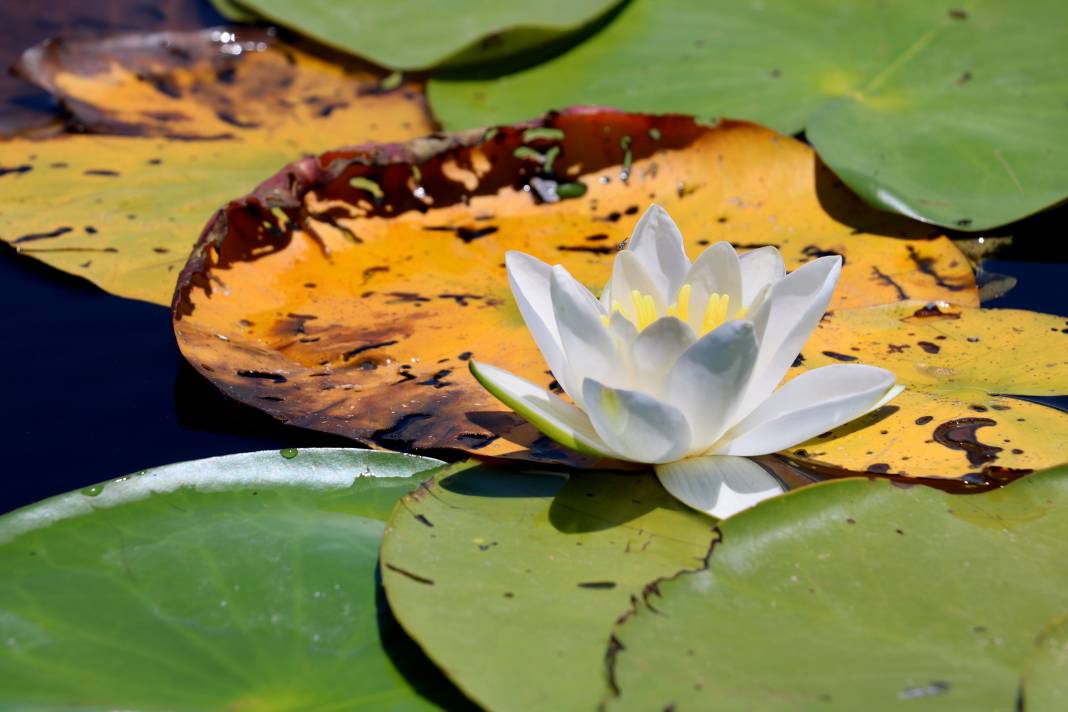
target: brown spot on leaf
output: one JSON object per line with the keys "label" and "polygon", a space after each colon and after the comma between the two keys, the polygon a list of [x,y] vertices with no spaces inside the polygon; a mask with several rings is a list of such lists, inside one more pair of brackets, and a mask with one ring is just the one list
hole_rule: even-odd
{"label": "brown spot on leaf", "polygon": [[832,351],[822,351],[823,355],[836,360],[844,362],[849,362],[856,361],[857,357],[836,352]]}
{"label": "brown spot on leaf", "polygon": [[913,316],[917,318],[936,318],[959,319],[961,315],[958,313],[943,311],[941,305],[931,302],[913,312]]}
{"label": "brown spot on leaf", "polygon": [[968,417],[951,420],[941,424],[935,429],[934,436],[935,441],[949,448],[964,451],[970,464],[974,466],[979,466],[995,460],[1002,448],[982,443],[977,439],[977,429],[984,427],[995,426],[997,422],[989,418]]}

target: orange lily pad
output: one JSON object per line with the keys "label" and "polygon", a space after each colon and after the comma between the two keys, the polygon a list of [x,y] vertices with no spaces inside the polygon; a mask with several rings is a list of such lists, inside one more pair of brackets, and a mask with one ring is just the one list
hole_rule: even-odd
{"label": "orange lily pad", "polygon": [[846,264],[834,304],[837,310],[905,299],[950,299],[975,306],[979,300],[967,260],[947,238],[930,234],[930,227],[869,208],[829,175],[806,145],[758,126],[733,121],[707,126],[687,117],[637,115],[580,108],[525,125],[419,139],[410,143],[337,150],[292,165],[246,197],[231,202],[210,221],[180,279],[172,310],[179,345],[191,364],[227,394],[297,426],[338,433],[366,443],[431,451],[446,448],[489,456],[572,463],[585,460],[547,440],[485,392],[466,371],[471,355],[548,386],[551,378],[513,303],[503,264],[504,251],[515,248],[567,266],[580,280],[597,289],[607,281],[613,256],[648,203],[659,202],[676,218],[692,257],[713,241],[730,240],[742,249],[777,244],[791,268],[829,251],[844,255]]}
{"label": "orange lily pad", "polygon": [[1062,317],[1021,310],[964,308],[944,303],[902,302],[868,308],[836,311],[826,316],[802,351],[801,363],[793,372],[843,362],[870,364],[892,370],[907,389],[889,404],[867,416],[790,450],[789,456],[815,468],[838,468],[907,477],[956,478],[975,485],[996,484],[1028,472],[1068,462],[1068,413],[1008,395],[1047,396],[1068,393],[1068,320]]}
{"label": "orange lily pad", "polygon": [[[99,133],[164,136],[181,139],[237,139],[247,136],[286,143],[299,150],[324,150],[323,139],[328,136],[335,146],[339,135],[360,141],[405,138],[417,129],[429,132],[422,86],[410,83],[385,88],[385,71],[343,55],[313,53],[278,40],[273,29],[219,27],[206,30],[119,35],[101,40],[49,40],[24,52],[16,71],[60,100],[81,124]],[[409,129],[408,135],[381,136],[378,130],[398,126]],[[396,108],[405,104],[414,105],[401,117]]]}
{"label": "orange lily pad", "polygon": [[0,186],[6,198],[0,209],[0,237],[20,251],[65,271],[85,277],[116,294],[168,305],[175,281],[204,222],[237,192],[253,189],[263,179],[297,157],[336,146],[339,135],[354,141],[405,140],[433,130],[420,84],[408,83],[389,90],[382,89],[383,72],[352,61],[338,64],[276,40],[262,30],[220,30],[124,35],[101,41],[48,42],[25,53],[20,71],[61,99],[81,124],[92,131],[122,135],[65,134],[42,140],[15,139],[0,142]]}

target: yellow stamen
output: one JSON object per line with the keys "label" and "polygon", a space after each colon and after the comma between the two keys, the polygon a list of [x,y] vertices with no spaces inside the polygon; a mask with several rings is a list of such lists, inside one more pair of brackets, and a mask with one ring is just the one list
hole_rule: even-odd
{"label": "yellow stamen", "polygon": [[707,303],[703,323],[702,335],[713,330],[725,322],[729,311],[730,297],[726,294],[711,294]]}
{"label": "yellow stamen", "polygon": [[643,295],[637,290],[632,290],[631,296],[635,309],[637,322],[636,326],[639,333],[656,320],[656,311],[654,302],[650,295]]}
{"label": "yellow stamen", "polygon": [[702,322],[702,331],[705,332],[710,331],[712,327],[711,325],[714,321],[716,311],[718,307],[719,299],[719,294],[713,294],[709,296]]}
{"label": "yellow stamen", "polygon": [[[708,297],[701,323],[701,335],[706,334],[725,323],[730,312],[730,295],[714,293]],[[654,297],[636,290],[632,290],[630,294],[634,311],[632,321],[639,333],[659,319]],[[688,282],[679,289],[676,302],[667,307],[665,315],[675,317],[688,324],[693,300],[692,287]],[[606,326],[610,324],[611,316],[616,312],[623,312],[621,304],[613,299],[610,314],[601,317]],[[735,320],[744,318],[748,311],[746,307],[739,307],[734,315]]]}
{"label": "yellow stamen", "polygon": [[684,322],[688,322],[689,318],[689,312],[691,293],[692,289],[690,284],[686,283],[679,290],[677,301],[676,314],[679,319]]}
{"label": "yellow stamen", "polygon": [[610,317],[607,315],[601,314],[600,318],[603,324],[607,327],[610,325]]}

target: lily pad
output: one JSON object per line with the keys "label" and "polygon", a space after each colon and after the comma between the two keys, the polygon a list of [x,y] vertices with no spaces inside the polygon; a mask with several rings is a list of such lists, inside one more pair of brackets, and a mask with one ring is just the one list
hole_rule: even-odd
{"label": "lily pad", "polygon": [[390,604],[401,623],[445,673],[473,699],[488,709],[594,709],[604,689],[604,652],[613,622],[650,580],[700,567],[715,537],[710,519],[684,507],[664,491],[651,473],[579,473],[571,475],[501,470],[469,463],[451,467],[400,501],[388,523],[381,556],[383,581]]}
{"label": "lily pad", "polygon": [[428,89],[433,108],[445,126],[454,129],[522,120],[548,109],[577,104],[603,104],[631,111],[674,112],[752,120],[789,134],[803,131],[826,163],[871,204],[955,229],[980,230],[1021,218],[1068,198],[1068,182],[1062,167],[1068,160],[1068,47],[1063,28],[1068,25],[1068,5],[1054,0],[1030,0],[1010,4],[987,0],[951,5],[914,0],[896,3],[770,0],[727,0],[711,3],[694,0],[634,0],[605,29],[568,52],[525,71],[497,78],[435,78]]}
{"label": "lily pad", "polygon": [[403,70],[422,70],[441,65],[462,65],[492,62],[551,42],[590,23],[617,4],[620,0],[550,0],[534,3],[505,0],[489,3],[470,0],[428,4],[419,0],[373,0],[357,3],[340,3],[328,0],[211,0],[219,11],[236,19],[258,18],[277,23],[336,48],[365,58],[383,66]]}
{"label": "lily pad", "polygon": [[788,455],[817,469],[834,468],[913,477],[958,478],[969,484],[990,484],[1068,461],[1068,413],[1007,395],[1044,396],[1068,393],[1068,318],[1021,310],[961,308],[942,303],[903,302],[861,309],[835,311],[824,319],[802,351],[802,363],[794,372],[845,361],[879,366],[893,371],[907,390],[880,410],[792,449]]}
{"label": "lily pad", "polygon": [[826,253],[843,254],[845,262],[834,308],[879,304],[903,298],[944,299],[979,305],[969,262],[946,237],[931,237],[927,226],[868,208],[819,165],[808,146],[749,123],[704,126],[687,117],[634,115],[591,109],[550,115],[532,124],[427,138],[406,144],[337,150],[302,161],[214,215],[181,278],[173,309],[176,334],[185,358],[224,392],[290,423],[388,447],[467,450],[484,455],[574,463],[589,462],[553,444],[487,394],[466,371],[472,355],[542,384],[552,379],[512,300],[503,263],[505,251],[516,248],[552,263],[561,262],[580,280],[598,290],[607,281],[614,255],[649,202],[661,202],[678,222],[692,257],[713,241],[728,240],[745,249],[774,243],[792,268]]}
{"label": "lily pad", "polygon": [[25,48],[49,37],[98,36],[120,32],[197,29],[222,20],[207,3],[184,0],[158,0],[149,5],[142,4],[137,0],[110,0],[94,3],[90,9],[80,0],[52,0],[46,4],[37,3],[6,6],[5,21],[0,28],[0,63],[5,71],[0,72],[0,137],[31,133],[39,135],[43,132],[63,130],[63,117],[46,98],[6,70],[15,63]]}
{"label": "lily pad", "polygon": [[1021,697],[1025,704],[1024,708],[1030,712],[1055,712],[1068,706],[1068,622],[1068,615],[1061,613],[1043,628],[1036,641],[1024,675],[1024,683],[1021,690]]}
{"label": "lily pad", "polygon": [[607,695],[607,709],[799,710],[922,709],[940,710],[1017,709],[1017,689],[1036,635],[1048,620],[1064,611],[1068,572],[1068,467],[1029,476],[1000,490],[972,496],[954,496],[926,487],[901,488],[885,480],[855,479],[817,484],[766,502],[719,525],[721,536],[705,570],[658,582],[616,628],[608,659],[614,690]]}
{"label": "lily pad", "polygon": [[0,237],[20,251],[65,271],[79,275],[118,295],[169,305],[176,277],[206,219],[238,190],[249,189],[303,152],[324,150],[344,134],[355,141],[394,140],[421,135],[432,130],[419,85],[407,84],[391,91],[380,91],[382,72],[355,65],[337,65],[284,44],[257,30],[219,30],[122,36],[102,41],[51,42],[27,52],[21,69],[67,104],[81,124],[94,131],[141,135],[145,137],[68,134],[40,141],[17,139],[0,143],[0,184],[6,198],[0,209]]}
{"label": "lily pad", "polygon": [[252,23],[256,22],[259,18],[254,12],[246,9],[235,0],[211,0],[211,3],[219,13],[230,21],[239,22],[247,22]]}
{"label": "lily pad", "polygon": [[379,628],[375,573],[384,517],[398,497],[423,480],[418,474],[442,463],[426,458],[343,449],[316,449],[235,455],[155,468],[56,497],[0,517],[0,678],[0,708],[23,710],[84,709],[437,709],[420,691],[433,695],[448,691],[429,666],[422,666],[423,679],[403,676],[397,667],[407,664],[395,629]]}

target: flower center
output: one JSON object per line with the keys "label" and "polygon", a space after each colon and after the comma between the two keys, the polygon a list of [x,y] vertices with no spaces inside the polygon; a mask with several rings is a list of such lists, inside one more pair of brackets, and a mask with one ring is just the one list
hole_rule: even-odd
{"label": "flower center", "polygon": [[[660,317],[653,296],[634,290],[630,294],[634,309],[634,319],[627,317],[619,300],[612,300],[611,313],[620,312],[634,324],[640,333]],[[704,307],[699,336],[703,336],[724,323],[727,319],[730,307],[730,295],[714,293],[708,297]],[[695,307],[691,285],[687,283],[680,288],[676,302],[668,307],[664,316],[675,317],[686,323],[690,323],[691,310]],[[743,318],[747,311],[747,307],[740,307],[733,316],[736,319]],[[610,315],[602,315],[602,320],[606,326],[610,323]]]}

